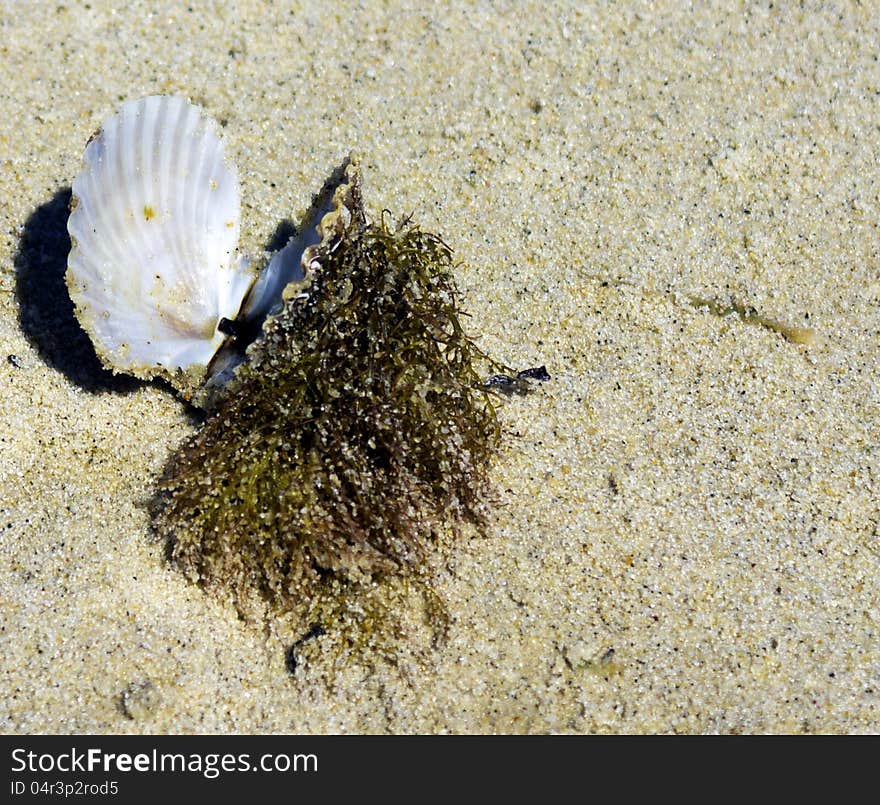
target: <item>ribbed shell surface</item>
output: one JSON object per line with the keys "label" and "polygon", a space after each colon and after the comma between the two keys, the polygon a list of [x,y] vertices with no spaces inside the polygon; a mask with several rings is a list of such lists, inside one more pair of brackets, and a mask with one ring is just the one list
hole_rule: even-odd
{"label": "ribbed shell surface", "polygon": [[67,284],[81,324],[90,336],[102,361],[111,369],[147,378],[162,374],[180,387],[196,386],[225,336],[216,329],[222,316],[234,320],[254,278],[236,254],[240,216],[239,186],[235,173],[224,157],[223,144],[212,120],[186,99],[170,96],[152,96],[125,103],[86,146],[83,171],[74,179],[68,228],[72,245],[68,261]]}

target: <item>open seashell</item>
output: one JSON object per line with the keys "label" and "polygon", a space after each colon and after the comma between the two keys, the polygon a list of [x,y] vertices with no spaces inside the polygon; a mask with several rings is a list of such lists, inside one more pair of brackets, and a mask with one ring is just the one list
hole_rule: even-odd
{"label": "open seashell", "polygon": [[240,223],[239,185],[234,170],[224,155],[216,124],[198,107],[181,97],[153,96],[126,103],[86,145],[83,169],[74,180],[68,230],[73,244],[68,260],[67,284],[80,324],[90,337],[105,367],[145,379],[163,377],[196,406],[212,407],[261,332],[264,321],[281,310],[287,286],[303,281],[307,271],[316,269],[315,248],[348,225],[359,185],[357,161],[350,157],[334,173],[314,200],[301,231],[258,272],[237,252]]}
{"label": "open seashell", "polygon": [[205,381],[212,358],[227,337],[220,326],[223,319],[235,319],[256,278],[246,261],[237,255],[240,220],[239,184],[235,172],[225,157],[216,125],[202,110],[181,97],[153,96],[125,103],[119,112],[108,120],[85,148],[83,169],[73,182],[69,230],[72,246],[68,261],[67,284],[81,325],[89,335],[102,362],[113,371],[129,373],[142,378],[165,377],[188,398]]}

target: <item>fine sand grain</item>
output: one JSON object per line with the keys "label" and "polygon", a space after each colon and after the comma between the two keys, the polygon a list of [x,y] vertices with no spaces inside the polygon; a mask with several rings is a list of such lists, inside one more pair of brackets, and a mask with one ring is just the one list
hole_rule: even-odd
{"label": "fine sand grain", "polygon": [[[880,575],[878,423],[880,61],[880,17],[875,4],[496,3],[394,4],[336,2],[201,4],[88,2],[0,4],[0,492],[0,730],[7,732],[875,732],[880,730]],[[469,328],[484,350],[515,366],[546,364],[554,380],[502,406],[506,440],[492,475],[498,503],[489,533],[439,547],[434,566],[451,624],[446,639],[433,646],[415,601],[393,651],[342,650],[332,630],[304,645],[295,675],[285,667],[285,650],[309,625],[240,618],[233,607],[185,581],[152,536],[147,504],[166,459],[196,426],[191,413],[167,387],[104,374],[72,316],[64,285],[66,204],[87,138],[124,100],[152,93],[185,94],[219,120],[242,181],[245,250],[260,251],[286,219],[296,222],[331,171],[351,149],[361,154],[368,210],[407,213],[455,247]]]}

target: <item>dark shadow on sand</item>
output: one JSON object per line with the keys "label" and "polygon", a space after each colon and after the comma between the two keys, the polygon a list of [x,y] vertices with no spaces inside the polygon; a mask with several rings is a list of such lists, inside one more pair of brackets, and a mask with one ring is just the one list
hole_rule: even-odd
{"label": "dark shadow on sand", "polygon": [[275,231],[264,246],[264,250],[269,253],[273,253],[280,250],[285,247],[292,238],[308,224],[308,221],[304,222],[298,229],[291,219],[283,219],[276,227]]}
{"label": "dark shadow on sand", "polygon": [[131,392],[142,385],[141,381],[125,375],[115,375],[102,366],[90,340],[77,321],[64,278],[71,241],[66,228],[72,189],[65,187],[57,191],[50,200],[39,206],[26,221],[14,260],[20,325],[29,342],[48,365],[64,374],[72,383],[89,392]]}

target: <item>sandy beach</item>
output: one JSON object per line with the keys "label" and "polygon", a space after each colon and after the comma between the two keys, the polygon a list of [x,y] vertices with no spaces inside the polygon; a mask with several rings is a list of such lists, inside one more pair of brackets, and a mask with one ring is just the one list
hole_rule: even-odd
{"label": "sandy beach", "polygon": [[[0,7],[0,727],[4,733],[702,733],[877,732],[880,728],[880,397],[877,380],[880,351],[880,61],[880,10],[874,3],[491,3],[261,3],[38,3],[5,0]],[[367,211],[407,214],[454,247],[468,329],[484,351],[515,367],[546,365],[553,380],[500,405],[505,440],[491,473],[496,505],[489,530],[439,545],[431,561],[450,626],[436,642],[417,600],[404,607],[393,647],[341,648],[332,624],[304,645],[292,674],[285,653],[310,627],[281,618],[241,618],[232,603],[207,594],[171,565],[151,530],[149,501],[167,459],[198,426],[192,411],[167,387],[105,372],[74,317],[65,285],[67,204],[88,137],[126,100],[157,93],[184,94],[218,120],[242,185],[242,249],[254,254],[271,248],[349,151],[360,154]]]}

